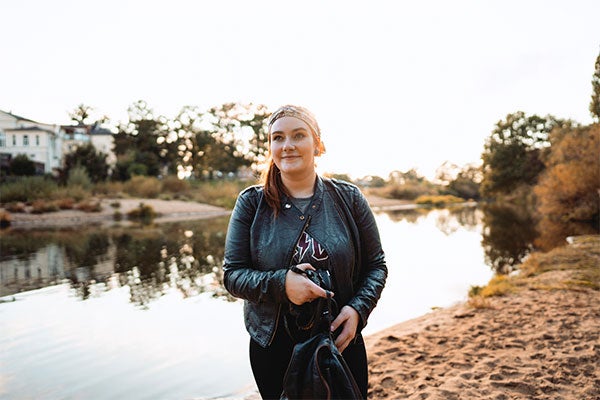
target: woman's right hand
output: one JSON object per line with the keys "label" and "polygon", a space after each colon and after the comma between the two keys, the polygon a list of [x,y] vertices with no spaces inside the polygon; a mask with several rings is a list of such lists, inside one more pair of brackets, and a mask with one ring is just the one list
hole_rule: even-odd
{"label": "woman's right hand", "polygon": [[[327,298],[327,291],[313,282],[307,277],[305,275],[294,272],[290,269],[286,274],[285,287],[286,295],[291,302],[297,305],[301,305],[314,300],[319,297]],[[315,270],[309,263],[297,264],[296,267],[304,271],[308,269]]]}

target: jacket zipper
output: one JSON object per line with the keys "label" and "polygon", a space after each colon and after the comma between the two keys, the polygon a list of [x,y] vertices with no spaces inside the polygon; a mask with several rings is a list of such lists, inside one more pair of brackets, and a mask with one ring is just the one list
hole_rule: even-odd
{"label": "jacket zipper", "polygon": [[[272,334],[268,343],[268,346],[270,346],[276,334],[278,327],[279,320],[281,312],[282,306],[280,303],[279,305],[276,317],[276,322],[274,330]],[[294,242],[293,246],[295,247],[300,239],[302,235],[308,227],[311,219],[311,215],[309,215],[306,220],[298,236]],[[294,251],[292,247],[291,257],[290,255],[287,265],[290,266],[293,260]]]}

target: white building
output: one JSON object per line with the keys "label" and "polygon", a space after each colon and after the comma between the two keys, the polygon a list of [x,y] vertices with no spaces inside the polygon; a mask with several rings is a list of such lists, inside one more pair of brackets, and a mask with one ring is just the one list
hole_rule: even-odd
{"label": "white building", "polygon": [[101,127],[97,124],[87,125],[56,125],[41,123],[0,110],[0,168],[7,168],[13,158],[20,154],[24,154],[36,164],[37,173],[52,173],[57,174],[63,166],[64,156],[73,151],[79,146],[91,143],[100,152],[107,154],[107,164],[112,167],[116,164],[116,157],[113,151],[114,143],[113,134],[107,129]]}
{"label": "white building", "polygon": [[4,167],[13,158],[20,154],[26,155],[31,160],[35,163],[40,172],[49,173],[55,173],[61,168],[63,156],[62,149],[62,134],[60,125],[47,124],[38,122],[15,115],[11,113],[0,110],[0,151],[2,166]]}
{"label": "white building", "polygon": [[78,125],[64,125],[61,127],[64,134],[63,139],[63,154],[67,154],[75,151],[77,147],[91,143],[97,151],[107,155],[106,162],[112,168],[116,163],[116,156],[113,151],[114,145],[114,136],[111,131],[96,124],[88,125],[84,124]]}

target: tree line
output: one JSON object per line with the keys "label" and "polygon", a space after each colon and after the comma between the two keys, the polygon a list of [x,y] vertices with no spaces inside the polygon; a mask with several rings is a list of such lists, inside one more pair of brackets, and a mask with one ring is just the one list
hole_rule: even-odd
{"label": "tree line", "polygon": [[596,59],[592,82],[592,93],[589,108],[593,123],[589,125],[583,125],[571,120],[549,115],[544,116],[530,115],[520,111],[507,115],[504,120],[499,121],[486,141],[482,155],[482,170],[481,193],[483,197],[523,203],[530,207],[534,207],[542,217],[542,227],[549,228],[552,222],[565,224],[583,222],[592,222],[597,229],[600,217],[600,53]]}

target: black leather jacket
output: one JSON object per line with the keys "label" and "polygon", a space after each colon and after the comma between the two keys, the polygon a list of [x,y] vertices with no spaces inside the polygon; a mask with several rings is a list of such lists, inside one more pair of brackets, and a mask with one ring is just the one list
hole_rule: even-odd
{"label": "black leather jacket", "polygon": [[[344,305],[349,305],[357,311],[360,317],[359,331],[364,327],[381,294],[387,277],[387,269],[376,223],[367,201],[358,188],[346,182],[317,177],[313,199],[304,214],[284,196],[280,214],[276,218],[264,198],[262,186],[251,186],[240,193],[230,219],[226,240],[224,260],[224,285],[233,296],[244,299],[244,313],[245,325],[251,337],[263,347],[267,347],[274,337],[282,308],[290,303],[285,292],[285,277],[292,260],[295,247],[303,228],[322,245],[329,255],[331,272],[334,280],[335,296],[340,309]],[[345,223],[343,208],[335,192],[342,196],[349,214],[355,223]],[[353,230],[357,238],[352,239]],[[359,242],[357,247],[352,242]]]}

